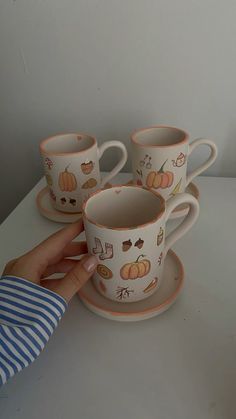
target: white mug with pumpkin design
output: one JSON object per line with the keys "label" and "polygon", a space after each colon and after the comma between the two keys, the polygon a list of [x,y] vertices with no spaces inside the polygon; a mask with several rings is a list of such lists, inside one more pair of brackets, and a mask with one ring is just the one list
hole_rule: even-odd
{"label": "white mug with pumpkin design", "polygon": [[[76,213],[81,211],[83,202],[87,199],[90,193],[105,185],[109,181],[118,174],[125,164],[127,160],[127,151],[123,143],[116,141],[109,141],[105,142],[99,147],[96,140],[92,135],[71,133],[58,135],[43,140],[40,144],[40,150],[43,160],[45,175],[49,189],[52,204],[55,209],[65,212]],[[109,174],[102,179],[99,166],[99,161],[105,151],[111,147],[115,147],[121,150],[122,155],[119,161]]]}
{"label": "white mug with pumpkin design", "polygon": [[[210,140],[201,138],[195,140],[189,145],[189,135],[184,131],[178,128],[160,125],[139,130],[131,134],[132,156],[133,178],[135,183],[139,185],[143,185],[149,188],[157,191],[167,200],[178,193],[184,192],[189,183],[197,176],[213,164],[217,156],[217,148],[214,142]],[[207,161],[191,173],[187,174],[187,162],[190,155],[197,146],[206,145],[210,148],[211,153]]]}
{"label": "white mug with pumpkin design", "polygon": [[[124,303],[137,301],[147,298],[159,289],[162,281],[163,264],[166,254],[170,247],[192,227],[198,217],[199,209],[198,201],[192,195],[184,193],[176,196],[166,202],[160,194],[146,188],[135,185],[121,185],[95,192],[83,205],[83,216],[86,236],[89,252],[96,255],[99,261],[93,280],[96,289],[103,295],[109,299]],[[185,203],[189,204],[190,210],[180,225],[172,232],[165,237],[166,222],[174,209],[179,205]]]}

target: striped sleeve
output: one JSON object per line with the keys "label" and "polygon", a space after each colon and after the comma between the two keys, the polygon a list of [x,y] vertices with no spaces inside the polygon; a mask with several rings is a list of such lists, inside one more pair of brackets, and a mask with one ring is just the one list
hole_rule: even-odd
{"label": "striped sleeve", "polygon": [[22,278],[7,275],[0,279],[0,386],[6,383],[8,379],[27,366],[37,358],[57,326],[67,307],[66,301],[59,295],[51,291]]}

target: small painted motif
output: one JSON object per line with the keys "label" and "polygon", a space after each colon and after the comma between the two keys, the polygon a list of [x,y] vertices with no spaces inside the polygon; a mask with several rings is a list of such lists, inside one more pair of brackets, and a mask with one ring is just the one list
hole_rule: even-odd
{"label": "small painted motif", "polygon": [[151,291],[157,286],[158,279],[156,276],[143,291],[145,293],[147,293]]}
{"label": "small painted motif", "polygon": [[93,253],[96,254],[100,254],[99,257],[100,260],[104,260],[113,258],[113,245],[109,243],[105,242],[104,249],[103,248],[102,244],[100,239],[95,237],[95,248],[93,248]]}
{"label": "small painted motif", "polygon": [[63,196],[60,200],[62,205],[65,205],[66,203],[66,198],[64,197]]}
{"label": "small painted motif", "polygon": [[158,171],[150,171],[146,179],[146,186],[149,188],[159,189],[158,188],[164,189],[168,188],[173,185],[174,176],[173,172],[168,171],[164,171],[164,167],[167,161],[168,160],[166,160]]}
{"label": "small painted motif", "polygon": [[158,246],[162,243],[164,236],[164,231],[162,227],[160,227],[157,237],[157,246]]}
{"label": "small painted motif", "polygon": [[128,287],[122,287],[118,286],[116,291],[116,295],[117,299],[122,300],[130,297],[130,294],[134,292],[134,290],[133,290]]}
{"label": "small painted motif", "polygon": [[150,170],[152,167],[151,159],[152,159],[149,155],[148,159],[148,163],[147,161],[145,168],[146,166],[146,169]]}
{"label": "small painted motif", "polygon": [[150,271],[151,265],[150,261],[148,259],[138,260],[142,257],[143,259],[146,255],[141,255],[133,262],[127,263],[122,267],[120,271],[120,275],[123,280],[129,280],[129,279],[133,280],[138,278],[142,278],[147,275]]}
{"label": "small painted motif", "polygon": [[85,162],[81,164],[81,169],[83,173],[87,175],[91,173],[94,167],[94,162],[90,160],[89,162],[89,160],[85,160]]}
{"label": "small painted motif", "polygon": [[170,196],[174,196],[180,192],[181,182],[182,182],[182,178],[181,178],[174,188],[170,194]]}
{"label": "small painted motif", "polygon": [[49,190],[50,197],[55,201],[56,201],[56,196],[51,188]]}
{"label": "small painted motif", "polygon": [[85,182],[82,186],[82,189],[87,189],[94,188],[97,184],[97,180],[94,178],[90,178],[89,180]]}
{"label": "small painted motif", "polygon": [[148,155],[146,154],[144,158],[143,159],[142,161],[141,159],[139,163],[140,167],[144,167],[146,163],[147,158],[148,160]]}
{"label": "small painted motif", "polygon": [[95,241],[95,246],[92,250],[94,254],[99,254],[103,253],[103,249],[100,239],[95,237],[94,239]]}
{"label": "small painted motif", "polygon": [[122,251],[125,252],[129,250],[131,248],[132,244],[131,240],[130,239],[125,241],[122,243]]}
{"label": "small painted motif", "polygon": [[143,247],[144,241],[140,238],[135,242],[134,246],[135,246],[140,249]]}
{"label": "small painted motif", "polygon": [[97,267],[97,273],[103,278],[107,280],[111,279],[113,276],[113,274],[111,270],[106,266],[102,264],[98,264]]}
{"label": "small painted motif", "polygon": [[76,204],[76,199],[70,198],[69,201],[69,203],[73,206],[77,205]]}
{"label": "small painted motif", "polygon": [[141,178],[143,177],[143,173],[141,169],[137,169],[136,172]]}
{"label": "small painted motif", "polygon": [[45,164],[49,170],[51,170],[53,166],[53,163],[51,159],[47,157],[45,159]]}
{"label": "small painted motif", "polygon": [[163,254],[163,253],[162,251],[158,259],[158,265],[160,266],[162,262]]}
{"label": "small painted motif", "polygon": [[185,164],[186,160],[186,157],[188,157],[181,152],[176,159],[177,160],[172,160],[172,165],[175,167],[181,167]]}
{"label": "small painted motif", "polygon": [[68,171],[69,164],[65,169],[64,171],[59,174],[59,178],[58,182],[60,190],[64,192],[65,191],[71,192],[75,190],[77,187],[77,183],[75,175],[71,172]]}

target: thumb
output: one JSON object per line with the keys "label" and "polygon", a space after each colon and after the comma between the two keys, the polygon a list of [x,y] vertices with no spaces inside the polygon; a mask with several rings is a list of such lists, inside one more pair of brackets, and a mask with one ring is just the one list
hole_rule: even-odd
{"label": "thumb", "polygon": [[94,272],[98,263],[96,256],[86,255],[81,259],[71,271],[66,274],[64,278],[59,281],[57,285],[53,290],[60,295],[68,302],[88,280]]}

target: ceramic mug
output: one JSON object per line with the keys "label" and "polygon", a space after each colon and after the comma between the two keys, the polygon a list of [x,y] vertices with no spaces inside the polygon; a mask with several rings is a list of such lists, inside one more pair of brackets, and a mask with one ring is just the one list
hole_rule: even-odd
{"label": "ceramic mug", "polygon": [[[189,183],[197,176],[213,164],[217,156],[217,148],[214,142],[210,140],[201,138],[195,140],[189,145],[189,135],[181,129],[167,126],[155,126],[138,130],[131,134],[132,156],[133,178],[135,183],[139,185],[143,185],[151,189],[156,190],[167,200],[178,193],[184,192]],[[206,162],[192,172],[187,175],[187,161],[194,149],[201,145],[207,145],[212,152]]]}
{"label": "ceramic mug", "polygon": [[[110,180],[122,169],[127,160],[127,151],[123,143],[116,141],[109,141],[105,142],[99,147],[96,140],[92,135],[71,133],[58,135],[43,140],[40,144],[40,150],[43,160],[45,175],[50,192],[51,201],[54,208],[63,212],[76,213],[81,211],[83,202],[87,199],[90,193],[105,185]],[[111,147],[115,147],[121,150],[122,155],[119,161],[109,174],[102,179],[99,166],[99,161],[105,151]]]}
{"label": "ceramic mug", "polygon": [[[93,280],[96,289],[103,295],[109,299],[125,303],[137,301],[147,298],[159,289],[162,279],[163,264],[166,254],[170,247],[192,227],[198,217],[199,209],[198,201],[192,195],[184,193],[177,195],[166,202],[160,194],[146,188],[135,185],[121,185],[95,192],[83,205],[83,216],[86,236],[89,252],[96,255],[99,261]],[[165,237],[166,223],[172,211],[179,205],[185,203],[189,204],[190,209],[183,221],[177,228]]]}

